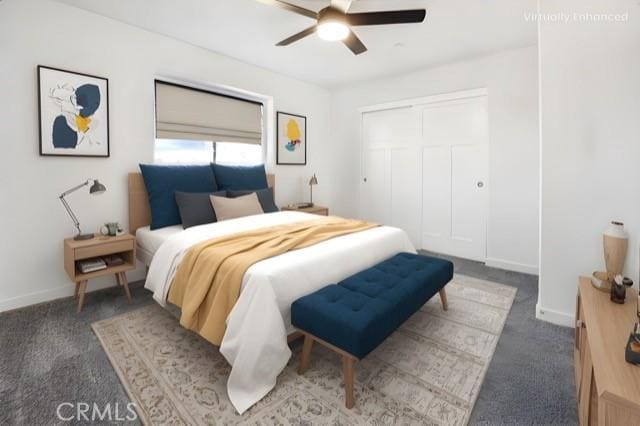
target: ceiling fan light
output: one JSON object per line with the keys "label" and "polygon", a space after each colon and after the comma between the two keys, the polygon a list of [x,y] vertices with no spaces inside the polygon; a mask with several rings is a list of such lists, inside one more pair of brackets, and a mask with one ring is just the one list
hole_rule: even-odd
{"label": "ceiling fan light", "polygon": [[317,32],[319,37],[324,40],[329,41],[340,41],[346,39],[349,33],[349,28],[345,23],[338,21],[333,20],[320,23],[317,28]]}

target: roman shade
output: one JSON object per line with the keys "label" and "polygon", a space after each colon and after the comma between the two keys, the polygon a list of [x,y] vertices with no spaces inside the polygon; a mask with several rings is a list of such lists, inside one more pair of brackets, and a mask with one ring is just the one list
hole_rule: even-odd
{"label": "roman shade", "polygon": [[162,139],[183,139],[218,142],[237,142],[255,144],[261,144],[262,134],[262,104],[202,90],[159,81],[155,81],[156,103],[156,137]]}

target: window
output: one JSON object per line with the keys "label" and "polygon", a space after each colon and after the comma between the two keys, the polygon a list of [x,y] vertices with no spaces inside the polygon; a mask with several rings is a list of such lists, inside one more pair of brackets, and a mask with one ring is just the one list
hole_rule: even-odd
{"label": "window", "polygon": [[228,142],[218,142],[214,144],[215,149],[214,154],[214,162],[222,164],[239,165],[257,165],[263,163],[262,146],[253,144],[247,144]]}
{"label": "window", "polygon": [[213,161],[213,143],[205,141],[177,140],[173,139],[156,139],[154,154],[154,163],[179,164],[196,164],[200,163],[205,164],[209,163]]}
{"label": "window", "polygon": [[156,139],[154,158],[154,163],[177,164],[205,164],[213,162],[216,163],[234,165],[257,165],[263,163],[262,146],[254,144],[248,144],[233,142],[219,142],[187,140],[167,139]]}
{"label": "window", "polygon": [[254,165],[263,163],[262,128],[262,104],[257,102],[156,80],[156,141],[154,153],[155,162],[176,164],[195,163],[207,163],[211,162],[236,165]]}

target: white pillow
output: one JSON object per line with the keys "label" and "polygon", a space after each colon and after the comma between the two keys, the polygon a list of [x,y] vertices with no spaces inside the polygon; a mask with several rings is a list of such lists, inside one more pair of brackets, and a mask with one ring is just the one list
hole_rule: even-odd
{"label": "white pillow", "polygon": [[247,195],[234,198],[220,197],[221,196],[210,195],[211,204],[219,221],[264,213],[256,193],[255,192]]}

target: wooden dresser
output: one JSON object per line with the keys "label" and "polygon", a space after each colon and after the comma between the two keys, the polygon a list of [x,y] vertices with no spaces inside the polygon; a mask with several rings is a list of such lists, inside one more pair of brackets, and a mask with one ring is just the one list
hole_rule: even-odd
{"label": "wooden dresser", "polygon": [[640,425],[640,367],[625,362],[625,348],[630,333],[636,320],[636,308],[637,292],[633,289],[628,290],[625,304],[615,304],[609,300],[609,294],[595,289],[587,277],[580,277],[579,282],[576,310],[575,348],[574,352],[576,385],[580,425]]}

